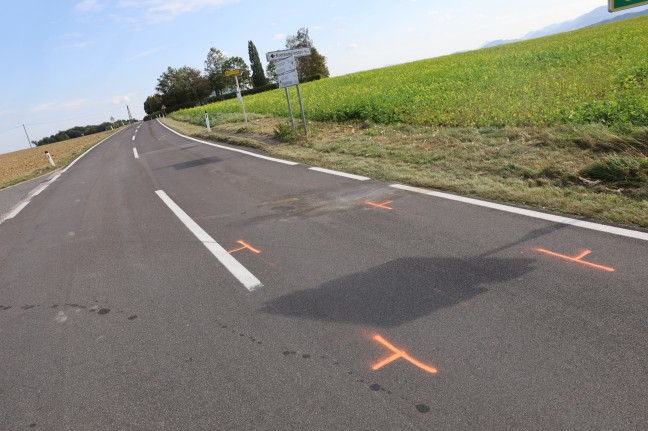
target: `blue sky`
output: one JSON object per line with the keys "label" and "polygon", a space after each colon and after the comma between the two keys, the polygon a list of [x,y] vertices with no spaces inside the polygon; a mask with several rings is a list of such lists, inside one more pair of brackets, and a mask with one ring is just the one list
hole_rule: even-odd
{"label": "blue sky", "polygon": [[295,34],[300,27],[307,27],[316,47],[327,59],[330,72],[334,76],[477,48],[490,40],[516,38],[550,24],[575,18],[608,3],[604,0],[447,1],[433,0],[300,0],[54,0],[7,0],[0,15],[0,34],[3,40],[2,65],[0,69],[0,154],[28,147],[22,124],[26,125],[30,138],[36,140],[76,125],[97,124],[114,118],[127,118],[126,104],[137,119],[144,117],[143,101],[154,92],[158,77],[168,67],[190,66],[202,70],[210,46],[248,60],[247,43],[252,39],[265,63],[265,52],[284,49],[286,35]]}

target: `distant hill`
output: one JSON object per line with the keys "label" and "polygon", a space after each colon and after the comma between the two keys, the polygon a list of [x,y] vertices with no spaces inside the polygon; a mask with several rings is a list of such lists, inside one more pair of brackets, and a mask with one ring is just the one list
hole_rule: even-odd
{"label": "distant hill", "polygon": [[601,6],[588,13],[581,16],[573,20],[549,25],[539,30],[529,32],[520,39],[502,40],[489,41],[481,47],[486,48],[520,41],[533,39],[575,30],[636,17],[648,14],[648,6],[645,6],[612,13],[608,12],[607,6]]}

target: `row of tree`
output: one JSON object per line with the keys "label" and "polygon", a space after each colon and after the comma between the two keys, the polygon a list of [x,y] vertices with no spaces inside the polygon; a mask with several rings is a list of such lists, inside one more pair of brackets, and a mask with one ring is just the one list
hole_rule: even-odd
{"label": "row of tree", "polygon": [[98,125],[76,126],[64,131],[60,131],[55,134],[37,141],[31,141],[36,146],[40,146],[88,135],[98,133],[116,128],[129,122],[126,120],[118,120],[114,122],[105,122]]}
{"label": "row of tree", "polygon": [[[209,100],[222,100],[228,94],[236,91],[234,78],[225,76],[226,71],[238,68],[241,72],[237,77],[242,90],[256,89],[261,90],[276,88],[277,78],[274,61],[269,63],[265,72],[256,47],[253,42],[249,40],[248,47],[249,67],[243,58],[236,56],[229,57],[219,50],[213,47],[209,51],[206,58],[203,71],[187,66],[176,68],[169,67],[159,76],[155,94],[148,97],[144,104],[144,111],[150,115],[164,109],[168,112],[199,105]],[[323,78],[328,77],[329,73],[325,57],[314,47],[307,28],[300,28],[296,35],[287,36],[286,43],[286,49],[311,48],[312,55],[307,57],[301,57],[297,59],[297,67],[300,81],[310,80],[314,77]]]}

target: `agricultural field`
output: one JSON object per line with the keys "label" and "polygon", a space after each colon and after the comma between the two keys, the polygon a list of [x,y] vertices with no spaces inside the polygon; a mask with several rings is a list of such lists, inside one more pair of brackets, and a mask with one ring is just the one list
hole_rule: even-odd
{"label": "agricultural field", "polygon": [[[488,127],[552,125],[564,123],[586,124],[590,122],[648,124],[648,15],[637,18],[544,38],[379,69],[303,84],[302,91],[307,119],[311,120],[340,122],[359,120],[382,124],[400,123],[418,125],[450,127]],[[284,90],[275,91],[245,97],[246,110],[253,113],[287,116]],[[205,110],[212,114],[241,112],[235,99],[173,113],[173,117],[180,120],[202,115]]]}
{"label": "agricultural field", "polygon": [[78,138],[63,141],[51,144],[4,154],[0,154],[0,189],[7,187],[38,176],[54,170],[55,168],[50,165],[43,151],[48,151],[52,156],[58,168],[64,166],[69,163],[75,158],[105,138],[116,132],[118,130],[112,130]]}

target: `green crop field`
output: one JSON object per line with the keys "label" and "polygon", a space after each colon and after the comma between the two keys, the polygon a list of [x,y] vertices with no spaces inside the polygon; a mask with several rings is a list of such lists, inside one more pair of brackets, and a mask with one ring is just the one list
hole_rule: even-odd
{"label": "green crop field", "polygon": [[[566,123],[582,124],[596,122],[648,125],[648,15],[637,18],[540,39],[388,67],[304,84],[302,88],[306,115],[311,120],[342,122],[360,120],[383,124],[402,123],[418,125],[458,127],[489,127],[551,125]],[[284,90],[277,90],[244,98],[248,112],[287,117],[287,110]],[[235,99],[174,113],[172,117],[183,120],[200,115],[207,109],[211,114],[241,112]]]}

